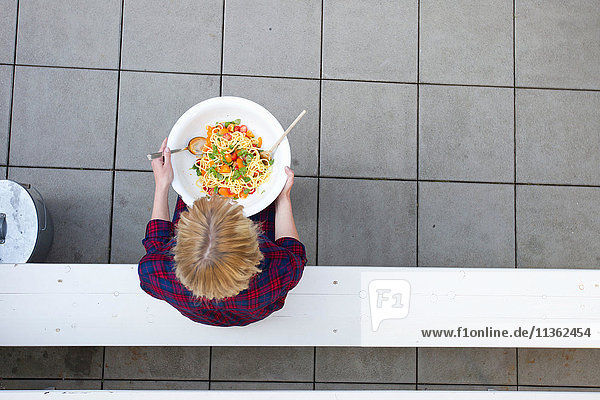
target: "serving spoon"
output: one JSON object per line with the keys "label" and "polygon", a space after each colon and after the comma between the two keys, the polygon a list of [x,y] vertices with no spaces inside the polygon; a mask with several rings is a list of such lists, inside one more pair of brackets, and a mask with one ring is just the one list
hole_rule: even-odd
{"label": "serving spoon", "polygon": [[268,151],[264,151],[260,152],[260,156],[262,160],[263,159],[270,160],[272,154],[279,145],[287,135],[295,126],[306,113],[306,110],[303,110],[298,116],[290,125],[283,134],[274,144]]}
{"label": "serving spoon", "polygon": [[[206,138],[198,136],[193,138],[188,142],[188,146],[183,148],[171,150],[171,154],[172,154],[186,150],[195,155],[198,155],[202,153],[202,150],[206,142]],[[160,157],[164,154],[161,152],[156,152],[147,155],[148,160],[152,160]]]}

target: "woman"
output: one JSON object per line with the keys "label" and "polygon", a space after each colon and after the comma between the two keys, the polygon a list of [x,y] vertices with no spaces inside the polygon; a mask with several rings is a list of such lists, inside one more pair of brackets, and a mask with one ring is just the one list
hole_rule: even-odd
{"label": "woman", "polygon": [[164,139],[160,150],[164,157],[152,161],[155,183],[154,201],[151,219],[146,228],[146,236],[142,242],[147,253],[140,261],[138,271],[142,289],[155,298],[165,300],[185,316],[196,322],[219,326],[243,326],[262,319],[283,307],[287,294],[300,280],[306,261],[305,247],[299,240],[293,217],[290,196],[294,175],[286,166],[287,180],[284,189],[273,204],[250,219],[243,216],[242,207],[221,196],[197,199],[189,211],[179,196],[172,222],[169,218],[168,193],[173,177],[170,152]]}

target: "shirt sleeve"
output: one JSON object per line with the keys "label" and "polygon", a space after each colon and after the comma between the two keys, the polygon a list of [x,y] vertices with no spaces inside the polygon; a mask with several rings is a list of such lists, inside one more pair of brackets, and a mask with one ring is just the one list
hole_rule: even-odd
{"label": "shirt sleeve", "polygon": [[303,271],[307,261],[305,247],[301,242],[296,239],[289,237],[284,237],[276,240],[274,244],[288,251],[290,255],[290,262],[291,266],[290,277],[290,282],[287,286],[288,291],[295,287],[299,282],[302,276]]}
{"label": "shirt sleeve", "polygon": [[165,251],[169,242],[174,236],[174,230],[175,232],[174,224],[170,221],[155,219],[151,219],[147,225],[145,237],[142,242],[146,250],[147,254],[152,254]]}

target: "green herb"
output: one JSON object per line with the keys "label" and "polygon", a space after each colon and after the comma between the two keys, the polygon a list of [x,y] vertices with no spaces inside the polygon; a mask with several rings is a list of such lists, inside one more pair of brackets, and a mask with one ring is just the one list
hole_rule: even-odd
{"label": "green herb", "polygon": [[242,179],[246,182],[250,182],[251,180],[251,178],[247,176],[243,176]]}
{"label": "green herb", "polygon": [[237,179],[241,176],[240,175],[239,170],[235,170],[232,175],[231,178],[232,180]]}
{"label": "green herb", "polygon": [[252,158],[252,157],[253,156],[250,155],[246,156],[246,164],[249,164],[251,162]]}
{"label": "green herb", "polygon": [[273,165],[274,161],[275,160],[271,159],[269,161],[269,165]]}
{"label": "green herb", "polygon": [[239,171],[241,175],[245,175],[247,172],[247,168],[245,167],[241,167],[243,168],[239,168],[239,170],[237,171]]}
{"label": "green herb", "polygon": [[213,153],[219,153],[219,152],[216,145],[213,145],[212,147]]}
{"label": "green herb", "polygon": [[246,188],[246,190],[245,188],[243,192],[246,194],[248,194],[250,191],[250,189]]}
{"label": "green herb", "polygon": [[224,127],[227,128],[230,124],[239,125],[241,121],[240,119],[236,119],[236,120],[228,122],[226,122],[224,123]]}

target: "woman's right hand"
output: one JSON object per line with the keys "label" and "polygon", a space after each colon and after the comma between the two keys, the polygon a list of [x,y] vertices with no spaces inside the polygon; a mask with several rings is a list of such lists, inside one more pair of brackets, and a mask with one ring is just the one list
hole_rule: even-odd
{"label": "woman's right hand", "polygon": [[293,185],[294,181],[294,172],[290,168],[286,166],[285,168],[285,172],[287,176],[287,179],[284,187],[282,191],[279,195],[277,199],[278,200],[286,199],[289,200],[290,198],[291,189]]}

